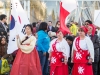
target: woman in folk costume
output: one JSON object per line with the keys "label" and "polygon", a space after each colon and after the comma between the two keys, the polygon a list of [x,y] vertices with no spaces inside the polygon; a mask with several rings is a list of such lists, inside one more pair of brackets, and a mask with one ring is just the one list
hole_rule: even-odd
{"label": "woman in folk costume", "polygon": [[35,48],[36,40],[36,39],[32,34],[32,30],[33,32],[31,25],[29,24],[30,25],[26,25],[25,32],[26,32],[26,36],[21,42],[19,36],[17,36],[17,42],[18,48],[19,48],[14,62],[11,70],[10,75],[42,75],[42,73],[39,59],[38,54]]}
{"label": "woman in folk costume", "polygon": [[74,64],[72,72],[72,75],[93,75],[92,64],[92,63],[94,60],[94,47],[92,41],[90,40],[91,39],[85,36],[86,32],[85,34],[86,31],[84,27],[81,27],[78,32],[79,32],[79,36],[75,38],[74,43],[73,41],[72,54],[72,61]]}
{"label": "woman in folk costume", "polygon": [[67,64],[70,51],[69,45],[68,44],[64,38],[62,37],[64,36],[62,32],[63,31],[58,31],[57,34],[57,38],[51,41],[50,46],[49,53],[50,67],[50,75],[68,75],[68,65]]}

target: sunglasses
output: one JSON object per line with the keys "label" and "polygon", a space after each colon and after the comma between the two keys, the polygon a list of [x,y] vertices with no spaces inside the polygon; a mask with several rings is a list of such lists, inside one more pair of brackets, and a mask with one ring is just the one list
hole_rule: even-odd
{"label": "sunglasses", "polygon": [[86,24],[84,25],[88,25],[90,24]]}

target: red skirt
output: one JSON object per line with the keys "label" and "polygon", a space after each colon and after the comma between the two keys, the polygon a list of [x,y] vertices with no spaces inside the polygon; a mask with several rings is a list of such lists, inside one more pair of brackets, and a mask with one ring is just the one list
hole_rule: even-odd
{"label": "red skirt", "polygon": [[75,63],[72,70],[72,75],[93,75],[92,65],[88,65],[84,63],[80,63],[79,65],[79,63]]}
{"label": "red skirt", "polygon": [[62,64],[62,66],[50,66],[50,75],[68,75],[68,65]]}
{"label": "red skirt", "polygon": [[31,53],[28,54],[24,53],[19,49],[15,59],[11,70],[10,75],[42,75],[41,67],[38,54],[35,48]]}

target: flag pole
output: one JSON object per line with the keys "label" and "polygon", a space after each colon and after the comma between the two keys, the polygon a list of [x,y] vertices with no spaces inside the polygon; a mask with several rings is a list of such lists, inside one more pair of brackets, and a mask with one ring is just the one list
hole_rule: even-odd
{"label": "flag pole", "polygon": [[95,22],[99,16],[100,15],[100,11],[94,22],[95,24]]}
{"label": "flag pole", "polygon": [[[79,16],[79,20],[81,23],[81,27],[82,25],[81,14],[82,10],[80,13],[79,9],[79,5],[77,0],[76,0],[77,8],[78,13],[80,14]],[[82,8],[83,6],[83,0],[82,1]]]}
{"label": "flag pole", "polygon": [[81,17],[82,9],[80,13],[78,14],[80,14],[79,17],[79,19],[82,27],[82,21]]}
{"label": "flag pole", "polygon": [[[83,8],[83,0],[82,1],[82,8],[80,13],[79,13],[80,15],[79,19],[81,23],[81,27],[82,25],[82,21],[81,16]],[[78,10],[79,10],[79,9],[78,8]]]}

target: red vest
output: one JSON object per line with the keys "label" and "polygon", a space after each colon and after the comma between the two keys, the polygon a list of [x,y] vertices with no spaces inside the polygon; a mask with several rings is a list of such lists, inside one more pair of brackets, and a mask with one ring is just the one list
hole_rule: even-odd
{"label": "red vest", "polygon": [[55,42],[52,46],[53,50],[51,54],[51,66],[62,66],[62,61],[61,61],[64,57],[62,52],[58,52],[56,48],[57,41],[55,41]]}
{"label": "red vest", "polygon": [[73,62],[76,63],[87,63],[88,61],[89,54],[88,50],[82,50],[79,45],[80,38],[78,37],[75,42],[75,45],[77,50],[74,50],[74,55],[73,59],[74,57]]}

